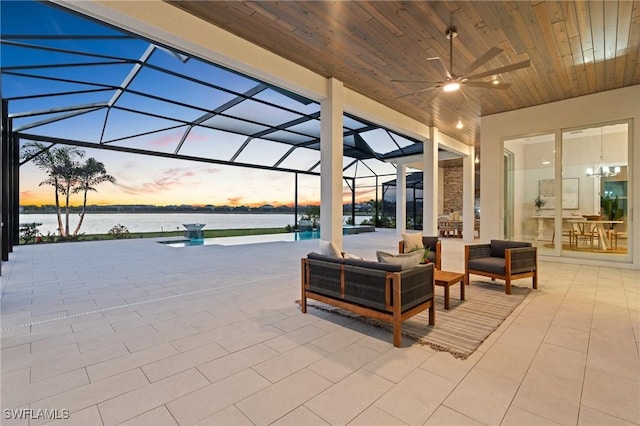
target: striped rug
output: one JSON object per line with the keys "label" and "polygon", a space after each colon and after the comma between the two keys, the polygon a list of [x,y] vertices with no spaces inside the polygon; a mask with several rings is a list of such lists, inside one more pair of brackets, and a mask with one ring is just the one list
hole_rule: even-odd
{"label": "striped rug", "polygon": [[[512,294],[507,296],[504,292],[504,286],[502,282],[494,283],[487,281],[472,281],[470,285],[465,288],[465,301],[459,300],[459,289],[457,285],[451,286],[450,310],[444,310],[444,291],[442,287],[436,286],[436,325],[431,327],[428,323],[428,311],[423,312],[403,322],[402,327],[402,335],[423,345],[427,345],[436,350],[449,352],[457,358],[464,359],[470,356],[491,333],[499,327],[502,323],[525,298],[530,293],[531,289],[512,285]],[[369,318],[327,305],[311,302],[307,306],[349,317],[392,332],[390,324]]]}

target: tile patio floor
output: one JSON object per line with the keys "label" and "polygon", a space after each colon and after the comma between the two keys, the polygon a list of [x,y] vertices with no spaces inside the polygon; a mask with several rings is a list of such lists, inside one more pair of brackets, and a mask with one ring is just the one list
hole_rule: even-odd
{"label": "tile patio floor", "polygon": [[[392,348],[391,335],[343,318],[328,318],[322,313],[301,314],[294,300],[299,297],[300,258],[317,247],[317,241],[284,242],[244,245],[171,248],[148,239],[18,247],[2,267],[1,424],[45,424],[44,419],[14,420],[6,409],[68,409],[71,418],[50,423],[69,425],[185,425],[189,424],[266,425],[474,425],[478,424],[527,425],[567,424],[592,425],[627,425],[640,423],[640,271],[572,265],[541,261],[539,286],[467,361],[405,341],[403,349]],[[374,259],[376,249],[397,250],[397,239],[392,231],[345,236],[344,250]],[[443,243],[443,269],[463,271],[463,241],[447,239]]]}

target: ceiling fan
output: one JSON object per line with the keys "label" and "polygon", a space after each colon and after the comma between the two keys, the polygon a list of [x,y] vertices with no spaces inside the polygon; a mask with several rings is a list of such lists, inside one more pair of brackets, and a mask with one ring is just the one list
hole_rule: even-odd
{"label": "ceiling fan", "polygon": [[477,69],[496,56],[503,52],[503,50],[494,46],[466,67],[460,74],[453,73],[453,39],[457,37],[457,30],[455,26],[451,26],[446,30],[445,35],[450,42],[449,68],[448,69],[440,57],[431,57],[426,59],[430,61],[434,60],[438,61],[443,67],[445,74],[443,81],[407,80],[396,79],[390,81],[395,82],[403,82],[429,84],[433,86],[431,86],[399,97],[410,96],[436,89],[442,88],[444,92],[454,92],[460,90],[463,86],[467,87],[497,89],[506,89],[511,86],[511,83],[503,83],[496,79],[490,82],[485,82],[482,78],[529,67],[530,65],[530,59],[502,67],[470,75],[469,74]]}

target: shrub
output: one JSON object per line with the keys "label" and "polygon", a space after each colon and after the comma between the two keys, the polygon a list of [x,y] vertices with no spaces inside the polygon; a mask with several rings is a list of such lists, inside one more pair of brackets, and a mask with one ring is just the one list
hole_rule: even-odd
{"label": "shrub", "polygon": [[19,230],[21,239],[22,239],[24,244],[33,244],[37,242],[37,238],[41,235],[37,227],[43,224],[34,222],[32,223],[28,223],[20,225],[20,229]]}
{"label": "shrub", "polygon": [[129,238],[129,232],[126,226],[119,224],[118,224],[114,226],[108,231],[108,235],[112,238],[117,239]]}

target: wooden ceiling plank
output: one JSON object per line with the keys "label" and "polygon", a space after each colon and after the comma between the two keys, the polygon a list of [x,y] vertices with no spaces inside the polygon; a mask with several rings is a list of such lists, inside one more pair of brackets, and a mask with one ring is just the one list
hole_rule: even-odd
{"label": "wooden ceiling plank", "polygon": [[570,86],[569,78],[562,62],[562,55],[559,48],[559,43],[549,16],[547,6],[547,2],[534,6],[533,9],[540,27],[543,39],[539,42],[544,43],[550,61],[550,72],[553,80],[555,96],[554,100],[563,99],[568,95],[560,93]]}
{"label": "wooden ceiling plank", "polygon": [[635,1],[632,14],[632,19],[628,42],[628,46],[624,79],[624,85],[640,84],[640,48],[636,47],[640,45],[640,1]]}
{"label": "wooden ceiling plank", "polygon": [[[363,1],[361,2],[352,2],[362,8],[375,20],[379,23],[392,34],[396,36],[396,37],[400,37],[404,35],[404,32],[389,18],[385,14],[381,12],[376,8],[379,3],[382,7],[386,2],[373,2]],[[394,16],[394,14],[389,16]]]}
{"label": "wooden ceiling plank", "polygon": [[618,25],[616,38],[615,55],[615,76],[614,87],[622,87],[624,83],[625,70],[629,54],[629,41],[633,9],[633,2],[623,2],[619,4],[618,11]]}
{"label": "wooden ceiling plank", "polygon": [[593,40],[593,51],[595,63],[596,77],[596,90],[599,92],[605,90],[605,41],[604,18],[604,6],[603,1],[597,0],[591,0],[588,4],[591,26],[591,32]]}

